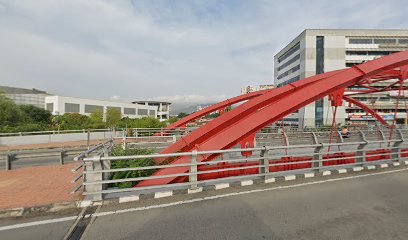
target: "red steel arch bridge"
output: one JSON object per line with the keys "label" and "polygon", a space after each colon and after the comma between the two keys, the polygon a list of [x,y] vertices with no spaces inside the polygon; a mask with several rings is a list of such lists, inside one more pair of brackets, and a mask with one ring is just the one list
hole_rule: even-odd
{"label": "red steel arch bridge", "polygon": [[[352,98],[353,95],[370,94],[398,89],[398,94],[396,104],[396,111],[399,104],[404,104],[401,99],[405,90],[404,83],[408,77],[408,51],[405,51],[386,56],[345,69],[328,72],[303,79],[276,89],[260,91],[239,96],[226,100],[192,114],[168,126],[165,130],[179,129],[214,111],[221,111],[221,115],[213,120],[183,137],[162,151],[161,154],[167,154],[180,152],[220,150],[229,149],[239,145],[243,148],[252,148],[254,139],[256,133],[265,127],[281,120],[286,116],[315,101],[328,96],[333,109],[333,117],[332,128],[328,142],[337,141],[338,136],[335,132],[337,108],[345,101],[359,107],[372,116],[388,130],[385,137],[391,139],[395,133],[395,115],[393,122],[389,124],[369,106],[362,103]],[[140,187],[181,182],[186,181],[185,177],[169,177],[142,181],[136,187]],[[175,175],[189,171],[189,167],[178,167],[176,168],[163,168],[154,173],[153,176]],[[157,163],[185,164],[190,161],[189,157],[182,156],[169,158],[156,158]],[[208,162],[217,158],[218,154],[208,154],[199,156],[197,162]],[[358,85],[362,90],[347,94],[344,89]],[[385,87],[375,88],[370,85],[376,82],[389,82]],[[228,112],[224,112],[225,108],[238,103],[243,103]],[[210,174],[208,175],[200,175],[202,179],[216,177]],[[243,152],[243,155],[250,156],[251,152]],[[200,166],[199,170],[206,170],[205,166]],[[398,79],[390,82],[391,79]],[[252,170],[256,172],[257,168]]]}

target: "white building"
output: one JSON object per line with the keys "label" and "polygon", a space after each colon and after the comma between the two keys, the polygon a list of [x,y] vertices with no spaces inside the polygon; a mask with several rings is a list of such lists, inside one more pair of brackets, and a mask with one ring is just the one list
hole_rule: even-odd
{"label": "white building", "polygon": [[96,111],[102,111],[105,116],[108,109],[116,109],[122,113],[122,117],[137,118],[148,117],[152,117],[156,118],[158,110],[156,106],[129,103],[125,103],[112,101],[108,101],[88,99],[72,97],[56,96],[46,96],[45,99],[45,108],[51,112],[55,115],[62,115],[66,113],[77,113],[88,116],[92,113]]}
{"label": "white building", "polygon": [[[274,83],[276,87],[280,87],[307,77],[322,73],[345,68],[382,56],[408,49],[408,30],[360,30],[356,29],[352,30],[307,29],[294,39],[285,47],[274,56]],[[284,121],[291,121],[297,124],[301,127],[312,127],[331,124],[332,120],[332,111],[327,97],[308,105],[297,112],[288,116]],[[345,123],[346,116],[346,108],[343,104],[338,110],[336,119],[337,123]]]}
{"label": "white building", "polygon": [[241,94],[245,94],[258,91],[270,89],[272,89],[275,87],[272,85],[257,85],[253,86],[246,86],[241,88]]}
{"label": "white building", "polygon": [[133,101],[132,103],[146,106],[155,107],[157,110],[157,115],[156,117],[161,121],[165,121],[169,119],[170,117],[170,107],[171,103],[170,102],[156,101]]}

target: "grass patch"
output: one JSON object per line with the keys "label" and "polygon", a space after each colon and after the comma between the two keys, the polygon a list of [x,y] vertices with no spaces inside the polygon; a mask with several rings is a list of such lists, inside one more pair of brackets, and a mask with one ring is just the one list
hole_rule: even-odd
{"label": "grass patch", "polygon": [[[111,162],[111,169],[126,168],[131,168],[151,166],[157,165],[153,158],[144,158],[142,159],[119,160],[115,160]],[[123,179],[130,178],[145,177],[150,176],[157,170],[151,169],[153,170],[140,170],[132,171],[114,172],[111,177],[111,179]],[[121,146],[115,146],[112,151],[112,156],[119,156],[142,155],[147,155],[155,153],[150,149],[128,149],[124,150]],[[110,187],[126,188],[130,188],[136,185],[140,181],[131,181],[129,182],[113,183]]]}

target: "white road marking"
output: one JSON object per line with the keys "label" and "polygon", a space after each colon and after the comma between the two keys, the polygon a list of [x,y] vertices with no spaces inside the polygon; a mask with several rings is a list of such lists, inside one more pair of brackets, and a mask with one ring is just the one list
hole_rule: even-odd
{"label": "white road marking", "polygon": [[79,216],[71,216],[69,217],[60,218],[45,220],[32,222],[17,224],[13,225],[5,226],[0,227],[0,231],[10,230],[12,229],[23,228],[33,226],[42,225],[46,224],[62,222],[67,221],[74,220]]}
{"label": "white road marking", "polygon": [[[331,182],[361,178],[370,176],[381,175],[405,171],[408,171],[408,168],[394,170],[375,173],[364,174],[353,176],[336,178],[297,184],[260,189],[251,190],[218,195],[182,201],[180,201],[164,204],[133,208],[126,209],[113,211],[103,212],[98,212],[91,215],[95,217],[99,217],[106,216],[116,214],[133,212],[167,207],[185,204],[197,202],[217,199],[234,196],[247,194],[254,193],[271,191],[283,189],[287,189],[301,187],[311,185],[321,184]],[[12,225],[0,227],[0,231],[22,228],[40,225],[62,222],[67,221],[74,220],[79,216],[72,216],[68,217],[60,218],[46,220]],[[88,215],[84,216],[85,218],[90,217],[89,213]]]}

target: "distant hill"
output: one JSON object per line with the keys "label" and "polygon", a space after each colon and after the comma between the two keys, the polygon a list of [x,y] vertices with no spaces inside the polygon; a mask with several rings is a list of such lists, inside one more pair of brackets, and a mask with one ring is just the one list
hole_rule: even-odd
{"label": "distant hill", "polygon": [[190,114],[196,111],[198,106],[209,106],[215,104],[215,103],[196,104],[193,105],[181,104],[180,104],[175,103],[171,105],[171,108],[172,114],[178,114],[182,112]]}

